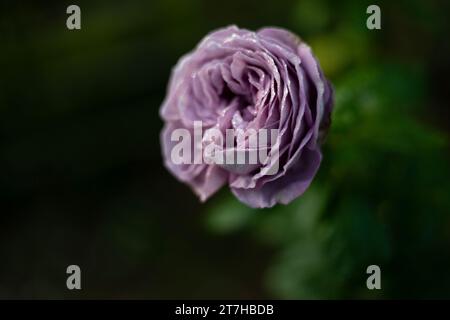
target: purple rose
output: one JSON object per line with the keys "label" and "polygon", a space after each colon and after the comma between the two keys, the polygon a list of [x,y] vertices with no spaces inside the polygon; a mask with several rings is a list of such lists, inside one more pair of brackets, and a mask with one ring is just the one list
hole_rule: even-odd
{"label": "purple rose", "polygon": [[[166,166],[173,175],[190,186],[203,202],[227,183],[236,198],[252,207],[270,207],[278,203],[286,204],[302,194],[309,186],[321,163],[320,139],[329,127],[333,96],[331,85],[325,78],[317,60],[313,55],[310,48],[296,36],[285,30],[277,28],[265,28],[255,32],[232,26],[212,32],[206,36],[194,50],[180,59],[172,73],[167,94],[160,111],[165,124],[161,134],[161,142]],[[252,145],[248,137],[226,136],[229,130],[262,130],[271,130],[267,138],[269,142],[266,146]],[[247,159],[252,151],[267,153],[258,163],[237,163],[236,159],[242,154]],[[223,156],[231,152],[236,153],[235,162],[213,162],[209,157]],[[205,143],[213,140],[218,149],[206,156]],[[224,138],[218,137],[218,133],[223,133]],[[185,148],[179,148],[182,142]]]}

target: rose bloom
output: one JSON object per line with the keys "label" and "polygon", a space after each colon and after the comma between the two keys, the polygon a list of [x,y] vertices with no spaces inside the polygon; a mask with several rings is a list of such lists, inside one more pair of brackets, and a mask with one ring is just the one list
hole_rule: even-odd
{"label": "rose bloom", "polygon": [[[255,32],[232,26],[209,33],[193,51],[182,57],[172,71],[167,94],[159,112],[165,124],[161,134],[161,141],[166,168],[181,181],[189,185],[203,202],[226,184],[240,201],[252,207],[271,207],[278,203],[287,204],[305,192],[319,168],[321,160],[320,141],[329,126],[333,97],[331,85],[325,78],[317,60],[309,47],[293,34],[280,28],[265,28]],[[258,164],[236,165],[199,162],[174,163],[171,155],[174,147],[179,141],[174,141],[172,134],[174,130],[182,128],[194,135],[194,122],[202,122],[203,132],[215,127],[224,132],[228,129],[278,129],[276,153],[272,144],[268,154],[268,160]],[[279,164],[279,170],[274,174],[268,174],[275,161]],[[196,142],[192,147],[193,154],[199,151],[200,146]],[[241,144],[236,149],[249,147]]]}

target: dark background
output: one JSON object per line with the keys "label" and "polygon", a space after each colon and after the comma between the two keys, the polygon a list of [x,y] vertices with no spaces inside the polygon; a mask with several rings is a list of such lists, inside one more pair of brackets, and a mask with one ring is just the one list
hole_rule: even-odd
{"label": "dark background", "polygon": [[[333,1],[329,0],[261,1],[215,1],[199,0],[131,1],[5,1],[0,9],[0,298],[450,298],[450,176],[448,142],[450,52],[448,38],[448,1]],[[325,144],[323,164],[309,191],[290,205],[261,210],[249,209],[235,200],[225,188],[205,204],[200,204],[191,191],[170,175],[162,165],[159,138],[162,123],[158,114],[171,69],[181,55],[192,49],[207,32],[231,24],[254,30],[272,25],[286,28],[301,36],[313,49],[337,93],[332,127]],[[369,291],[366,287],[366,267],[374,263],[382,267],[382,290]],[[66,290],[66,266],[78,264],[82,271],[82,291]],[[71,3],[81,6],[82,30],[70,31],[66,28],[66,9]],[[382,30],[366,29],[366,8],[370,3],[381,6]]]}

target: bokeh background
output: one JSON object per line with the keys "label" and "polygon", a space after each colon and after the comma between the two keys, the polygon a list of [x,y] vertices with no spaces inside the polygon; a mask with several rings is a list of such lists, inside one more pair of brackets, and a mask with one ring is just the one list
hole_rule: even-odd
{"label": "bokeh background", "polygon": [[[450,244],[449,85],[450,63],[448,1],[256,0],[211,0],[105,1],[2,1],[0,17],[0,298],[358,298],[450,298]],[[249,209],[234,199],[226,188],[205,204],[200,204],[189,188],[177,181],[163,168],[158,135],[163,125],[158,115],[171,68],[180,56],[193,48],[208,31],[231,24],[252,29],[273,25],[290,29],[310,44],[335,88],[336,102],[332,126],[323,149],[324,159],[319,174],[306,194],[289,205],[262,210]],[[77,263],[82,268],[82,291],[66,290],[66,266]],[[66,27],[66,7],[72,3],[81,6],[82,30],[69,32]],[[366,267],[374,263],[382,267],[382,291],[366,289]],[[366,29],[367,5],[378,4],[382,11],[382,30]]]}

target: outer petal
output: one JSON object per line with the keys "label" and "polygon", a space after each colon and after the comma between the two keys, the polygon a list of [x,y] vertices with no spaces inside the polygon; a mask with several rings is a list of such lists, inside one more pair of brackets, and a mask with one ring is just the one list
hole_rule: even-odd
{"label": "outer petal", "polygon": [[174,129],[180,128],[176,124],[170,123],[164,127],[161,136],[161,144],[163,148],[164,162],[167,169],[179,180],[188,184],[199,197],[203,201],[204,201],[217,191],[226,183],[228,175],[227,172],[218,166],[214,165],[198,164],[174,164],[171,159],[171,152],[175,142],[171,141],[170,137]]}
{"label": "outer petal", "polygon": [[311,150],[305,149],[303,154],[302,161],[297,162],[285,175],[278,179],[265,184],[258,188],[251,189],[235,188],[231,188],[234,195],[241,201],[252,207],[258,208],[271,207],[278,203],[287,204],[304,193],[309,186],[320,165],[321,159],[321,153],[317,150]]}

